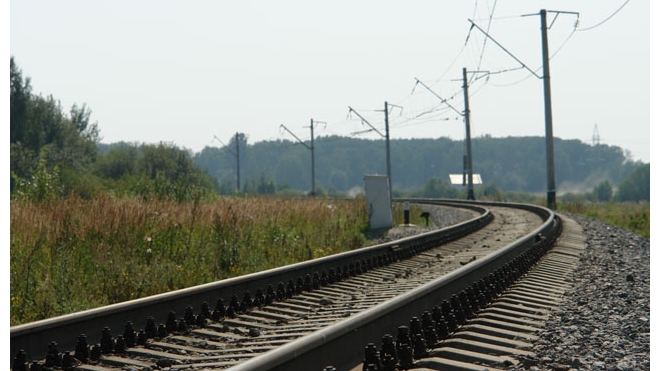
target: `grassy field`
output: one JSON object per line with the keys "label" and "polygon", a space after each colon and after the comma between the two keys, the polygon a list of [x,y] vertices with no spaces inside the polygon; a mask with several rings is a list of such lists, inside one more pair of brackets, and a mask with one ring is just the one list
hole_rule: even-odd
{"label": "grassy field", "polygon": [[366,243],[364,233],[368,228],[365,199],[349,200],[250,198],[222,198],[212,202],[186,203],[99,198],[91,201],[72,198],[44,205],[11,203],[10,261],[11,325],[32,321],[231,277],[361,247]]}
{"label": "grassy field", "polygon": [[[223,198],[208,202],[148,201],[102,197],[92,200],[84,200],[75,197],[47,204],[10,203],[10,324],[14,325],[214,281],[354,249],[370,244],[366,236],[377,238],[378,234],[369,233],[365,200],[292,199],[269,197]],[[574,203],[558,205],[560,210],[590,216],[625,228],[650,238],[650,203]],[[395,224],[402,224],[402,205],[394,204]],[[412,223],[424,224],[418,217],[420,209],[411,208]]]}
{"label": "grassy field", "polygon": [[626,229],[650,239],[650,202],[644,202],[577,202],[575,203],[562,203],[558,204],[558,210],[591,217]]}

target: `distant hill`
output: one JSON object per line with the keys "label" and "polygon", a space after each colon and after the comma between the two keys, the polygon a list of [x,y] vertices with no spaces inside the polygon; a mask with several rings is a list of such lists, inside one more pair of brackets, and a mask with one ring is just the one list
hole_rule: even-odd
{"label": "distant hill", "polygon": [[[516,137],[496,138],[486,136],[473,139],[473,171],[480,174],[485,183],[492,183],[504,191],[518,191],[541,193],[546,191],[546,174],[545,141],[544,137]],[[334,136],[315,138],[315,182],[317,187],[345,192],[356,186],[363,187],[365,174],[387,174],[385,140],[371,140]],[[634,168],[642,163],[632,161],[620,147],[604,145],[591,146],[578,140],[554,139],[556,185],[558,194],[589,191],[601,181],[607,180],[616,185],[627,177]],[[429,177],[436,177],[448,181],[448,174],[462,172],[465,142],[442,138],[432,139],[397,139],[390,142],[393,189],[410,190],[422,188]],[[311,189],[311,151],[305,147],[287,140],[267,141],[248,145],[244,136],[240,136],[238,152],[242,182],[264,176],[280,184],[287,184],[294,189],[307,190]],[[225,148],[207,147],[193,156],[193,161],[221,184],[236,184],[236,144],[234,139]]]}

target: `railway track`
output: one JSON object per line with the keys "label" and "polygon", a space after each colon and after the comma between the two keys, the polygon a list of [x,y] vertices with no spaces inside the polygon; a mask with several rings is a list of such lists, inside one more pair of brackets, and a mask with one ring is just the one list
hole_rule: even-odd
{"label": "railway track", "polygon": [[[99,370],[168,368],[173,369],[322,369],[327,365],[336,365],[337,369],[349,369],[364,357],[364,343],[380,341],[389,325],[427,305],[459,298],[458,293],[490,275],[533,246],[548,245],[559,223],[552,212],[546,209],[524,205],[460,204],[479,212],[478,216],[464,223],[437,231],[322,259],[121,304],[11,328],[11,351],[15,358],[11,365],[14,370],[48,368]],[[486,300],[491,294],[478,292]]]}
{"label": "railway track", "polygon": [[[563,231],[552,248],[532,269],[510,287],[499,292],[491,303],[483,308],[460,306],[467,316],[463,323],[447,330],[443,339],[432,339],[426,342],[417,359],[398,360],[398,366],[413,371],[456,370],[481,370],[498,371],[519,363],[520,358],[536,356],[532,351],[534,342],[540,338],[539,333],[543,328],[551,312],[561,305],[564,293],[571,288],[570,275],[576,268],[585,249],[585,237],[580,226],[574,220],[563,217],[561,222]],[[353,370],[388,370],[380,356],[382,347],[375,358],[376,345],[372,343],[365,347],[365,361]],[[413,329],[417,320],[411,318],[409,329]],[[446,326],[446,322],[439,326],[432,321],[434,328]],[[406,326],[399,328],[397,338],[401,337],[400,331]],[[408,338],[416,336],[413,330]],[[384,335],[384,340],[391,335]]]}

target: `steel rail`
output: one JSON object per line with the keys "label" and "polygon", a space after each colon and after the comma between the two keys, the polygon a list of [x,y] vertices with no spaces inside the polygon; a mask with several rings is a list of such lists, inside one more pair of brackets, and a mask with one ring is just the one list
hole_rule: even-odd
{"label": "steel rail", "polygon": [[[230,368],[229,371],[322,370],[328,365],[333,365],[339,370],[348,370],[360,363],[364,355],[364,344],[379,342],[384,333],[393,333],[402,320],[421,315],[421,311],[429,309],[445,300],[450,300],[451,296],[466,288],[471,284],[482,279],[506,264],[529,249],[541,240],[551,237],[557,229],[561,230],[561,224],[553,211],[544,207],[522,204],[470,202],[474,205],[492,205],[513,207],[531,211],[542,217],[545,221],[542,225],[519,240],[501,249],[434,280],[420,287],[344,320]],[[406,200],[423,203],[430,200],[408,199]]]}
{"label": "steel rail", "polygon": [[165,322],[170,311],[182,313],[193,303],[200,306],[203,302],[214,303],[219,298],[227,299],[233,295],[241,296],[247,291],[252,292],[280,282],[284,283],[322,271],[333,269],[346,271],[350,267],[365,265],[369,267],[376,266],[383,261],[394,261],[408,257],[432,247],[458,238],[489,223],[493,216],[483,205],[460,203],[441,200],[425,200],[432,204],[453,206],[479,211],[481,215],[456,225],[414,236],[386,243],[251,274],[111,305],[11,327],[10,332],[10,356],[15,356],[20,350],[24,350],[28,360],[41,359],[46,352],[48,344],[55,341],[60,349],[75,349],[78,334],[86,334],[89,339],[98,339],[102,337],[103,328],[108,327],[116,334],[120,334],[127,321],[132,321],[138,328],[150,315],[158,323]]}

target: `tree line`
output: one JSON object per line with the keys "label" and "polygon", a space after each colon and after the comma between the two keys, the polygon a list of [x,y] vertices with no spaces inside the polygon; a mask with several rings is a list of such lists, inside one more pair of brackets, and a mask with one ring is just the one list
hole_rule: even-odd
{"label": "tree line", "polygon": [[75,104],[67,112],[54,97],[37,95],[32,92],[30,77],[24,77],[13,57],[10,58],[10,191],[13,199],[44,202],[74,194],[86,198],[91,198],[101,193],[112,193],[120,197],[171,198],[181,201],[195,199],[216,193],[214,181],[193,162],[189,152],[167,143],[152,144],[120,143],[110,146],[100,145],[98,124],[90,122],[91,110],[84,104],[80,106]]}
{"label": "tree line", "polygon": [[[10,147],[11,195],[13,199],[46,201],[74,194],[88,199],[100,193],[111,193],[120,197],[165,198],[183,201],[218,195],[257,194],[303,195],[312,191],[319,195],[344,196],[363,186],[364,174],[387,174],[385,141],[335,136],[315,138],[315,189],[311,190],[311,155],[309,149],[296,142],[286,140],[266,141],[248,144],[246,134],[236,133],[225,147],[206,147],[197,153],[166,143],[149,144],[124,142],[108,144],[100,143],[98,124],[90,121],[91,111],[88,106],[74,104],[67,112],[53,96],[44,97],[33,93],[29,82],[11,56],[10,65]],[[555,166],[558,191],[571,191],[569,195],[581,194],[595,200],[650,200],[650,165],[630,160],[628,153],[615,146],[601,145],[591,146],[580,141],[555,138]],[[463,173],[464,142],[447,138],[430,139],[395,139],[390,142],[393,194],[404,196],[443,197],[464,197],[465,189],[450,185],[448,175]],[[545,139],[541,137],[518,137],[496,138],[485,136],[473,139],[473,169],[486,183],[477,188],[477,195],[494,198],[505,192],[545,193]],[[241,179],[237,179],[237,159],[238,154]]]}
{"label": "tree line", "polygon": [[[618,147],[601,144],[593,146],[580,141],[554,138],[556,183],[561,193],[588,193],[592,199],[594,187],[610,185],[611,189],[609,198],[600,192],[598,199],[648,199],[643,188],[634,196],[623,195],[631,192],[630,182],[649,188],[648,181],[624,181],[640,172],[650,174],[650,165],[630,160],[630,154]],[[449,184],[449,174],[463,174],[464,141],[445,138],[430,139],[395,139],[390,141],[393,193],[403,195],[420,195],[461,196],[465,191]],[[492,194],[496,190],[537,194],[546,192],[546,174],[545,141],[544,137],[516,137],[496,138],[484,136],[473,139],[473,170],[484,180],[483,190]],[[385,144],[383,140],[368,140],[348,137],[330,136],[315,138],[315,193],[345,194],[357,187],[362,187],[364,174],[387,174]],[[266,141],[248,145],[244,134],[238,136],[240,155],[240,175],[247,179],[263,178],[272,179],[275,184],[299,190],[311,191],[311,154],[309,149],[295,142],[284,140]],[[206,147],[194,156],[194,161],[228,190],[235,189],[237,171],[235,153],[235,137],[224,147]],[[622,195],[617,197],[616,189],[621,189]]]}

